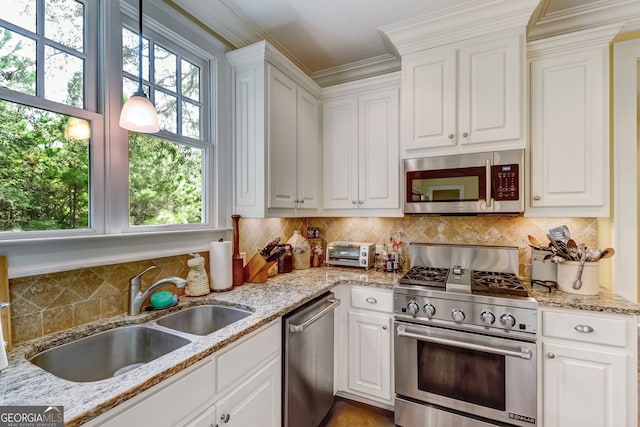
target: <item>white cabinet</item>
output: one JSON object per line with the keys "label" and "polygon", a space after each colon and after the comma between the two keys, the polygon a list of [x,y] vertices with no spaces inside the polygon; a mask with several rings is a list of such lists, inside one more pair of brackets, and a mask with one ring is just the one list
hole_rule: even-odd
{"label": "white cabinet", "polygon": [[335,331],[335,364],[334,387],[337,394],[387,408],[393,407],[393,380],[392,313],[392,293],[390,289],[356,286],[340,285],[333,290],[344,303],[337,311]]}
{"label": "white cabinet", "polygon": [[348,385],[350,390],[359,392],[365,395],[379,398],[386,401],[390,400],[391,380],[390,370],[391,362],[391,318],[387,315],[365,314],[350,310],[348,314],[349,321],[348,328],[349,340],[348,355],[349,368]]}
{"label": "white cabinet", "polygon": [[234,165],[233,176],[234,212],[247,217],[268,217],[310,215],[321,206],[321,166],[320,105],[318,100],[321,88],[299,70],[285,57],[266,42],[260,42],[226,54],[233,67],[234,93]]}
{"label": "white cabinet", "polygon": [[541,316],[542,328],[541,352],[542,408],[543,427],[571,427],[575,426],[598,427],[619,427],[635,425],[637,418],[637,371],[637,347],[635,333],[635,317],[573,310],[554,310],[544,309]]}
{"label": "white cabinet", "polygon": [[249,335],[219,352],[192,366],[89,422],[87,426],[101,426],[120,427],[141,425],[207,427],[214,425],[223,426],[254,426],[280,427],[281,420],[281,321],[277,320]]}
{"label": "white cabinet", "polygon": [[524,130],[525,88],[524,30],[509,30],[441,47],[419,51],[402,56],[401,155],[406,158],[518,148],[525,148]]}
{"label": "white cabinet", "polygon": [[243,427],[250,426],[281,427],[281,358],[274,358],[258,372],[217,403],[218,423],[219,427]]}
{"label": "white cabinet", "polygon": [[530,77],[531,118],[530,125],[530,185],[526,210],[528,216],[609,216],[609,42],[614,35],[610,28],[603,30],[589,30],[528,43]]}
{"label": "white cabinet", "polygon": [[400,216],[400,167],[398,147],[399,139],[399,104],[398,73],[363,80],[352,84],[344,84],[325,89],[323,108],[323,215],[353,215]]}

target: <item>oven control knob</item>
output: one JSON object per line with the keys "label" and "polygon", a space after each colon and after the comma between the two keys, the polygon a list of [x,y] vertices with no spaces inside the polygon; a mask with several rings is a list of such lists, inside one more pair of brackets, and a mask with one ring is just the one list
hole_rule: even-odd
{"label": "oven control knob", "polygon": [[508,314],[510,313],[505,313],[500,316],[500,322],[503,327],[507,329],[511,329],[515,325],[516,321],[512,314]]}
{"label": "oven control knob", "polygon": [[451,313],[451,316],[453,320],[457,322],[461,322],[464,321],[465,317],[465,315],[463,311],[458,308],[454,308]]}
{"label": "oven control knob", "polygon": [[436,309],[432,304],[428,303],[424,305],[423,309],[426,316],[430,318],[434,316],[436,312]]}
{"label": "oven control knob", "polygon": [[418,313],[420,308],[417,302],[412,300],[407,305],[408,312],[413,316],[416,317],[417,313]]}
{"label": "oven control knob", "polygon": [[481,320],[482,323],[486,325],[490,325],[494,323],[495,321],[495,315],[490,311],[485,310],[481,312],[480,316]]}

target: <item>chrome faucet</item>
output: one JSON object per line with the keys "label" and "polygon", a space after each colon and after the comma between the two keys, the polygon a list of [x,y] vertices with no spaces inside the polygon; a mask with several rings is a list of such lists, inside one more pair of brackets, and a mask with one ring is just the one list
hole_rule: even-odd
{"label": "chrome faucet", "polygon": [[157,268],[156,266],[152,265],[129,280],[129,299],[128,314],[132,316],[140,313],[143,303],[153,291],[160,287],[168,284],[172,284],[176,286],[176,288],[184,288],[187,282],[185,279],[173,276],[169,276],[159,280],[153,284],[146,290],[144,292],[140,291],[141,282],[141,278],[143,274],[150,270]]}

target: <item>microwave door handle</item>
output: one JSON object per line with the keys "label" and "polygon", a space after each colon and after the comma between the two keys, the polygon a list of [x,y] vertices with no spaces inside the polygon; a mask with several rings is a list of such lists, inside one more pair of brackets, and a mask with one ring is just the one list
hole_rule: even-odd
{"label": "microwave door handle", "polygon": [[492,203],[491,190],[492,187],[491,182],[491,160],[489,159],[485,159],[485,165],[486,179],[485,183],[486,199],[486,206],[487,208],[491,208]]}
{"label": "microwave door handle", "polygon": [[492,347],[474,343],[464,342],[448,339],[428,336],[407,332],[403,326],[397,326],[397,336],[402,337],[411,338],[427,342],[429,342],[461,348],[479,351],[500,355],[519,358],[527,360],[531,360],[532,354],[530,350],[524,349],[521,351],[517,351],[496,347]]}

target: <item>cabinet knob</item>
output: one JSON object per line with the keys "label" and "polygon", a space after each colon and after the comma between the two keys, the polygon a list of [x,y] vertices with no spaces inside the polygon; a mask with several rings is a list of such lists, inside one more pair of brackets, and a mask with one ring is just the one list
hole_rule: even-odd
{"label": "cabinet knob", "polygon": [[387,325],[383,325],[382,328],[383,330],[387,330]]}
{"label": "cabinet knob", "polygon": [[364,201],[360,200],[358,200],[358,204],[364,204]]}
{"label": "cabinet knob", "polygon": [[230,419],[230,414],[228,413],[226,414],[222,414],[220,418],[223,423],[228,423]]}
{"label": "cabinet knob", "polygon": [[365,301],[370,304],[375,304],[377,303],[377,299],[373,297],[367,297]]}
{"label": "cabinet knob", "polygon": [[533,198],[533,200],[538,201],[542,198],[541,197],[537,195],[536,194]]}
{"label": "cabinet knob", "polygon": [[454,138],[454,134],[452,133],[448,135],[449,140],[450,139],[453,139]]}
{"label": "cabinet knob", "polygon": [[551,353],[547,353],[547,358],[552,359],[554,359],[556,357],[555,354],[550,352]]}
{"label": "cabinet knob", "polygon": [[300,200],[299,202],[300,204],[304,204],[304,200]]}
{"label": "cabinet knob", "polygon": [[296,204],[300,203],[300,201],[298,200],[294,200],[295,205]]}
{"label": "cabinet knob", "polygon": [[468,132],[464,132],[462,136],[465,138],[467,138],[469,136]]}
{"label": "cabinet knob", "polygon": [[353,205],[357,204],[357,201],[356,200],[352,200],[352,204],[355,204]]}

